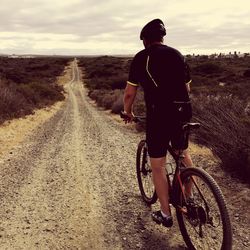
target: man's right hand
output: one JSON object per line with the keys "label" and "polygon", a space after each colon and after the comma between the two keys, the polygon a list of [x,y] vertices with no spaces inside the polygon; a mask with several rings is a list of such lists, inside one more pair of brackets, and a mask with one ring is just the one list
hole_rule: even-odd
{"label": "man's right hand", "polygon": [[123,110],[120,114],[121,118],[124,120],[125,124],[130,123],[134,120],[134,114],[132,113],[128,113],[124,111]]}

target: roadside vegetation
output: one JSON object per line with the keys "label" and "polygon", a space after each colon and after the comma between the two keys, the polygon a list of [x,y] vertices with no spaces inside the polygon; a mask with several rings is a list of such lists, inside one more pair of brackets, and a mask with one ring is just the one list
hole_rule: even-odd
{"label": "roadside vegetation", "polygon": [[[250,96],[250,57],[238,58],[210,58],[206,56],[187,56],[187,61],[190,67],[193,81],[191,98],[193,103],[193,121],[198,121],[203,125],[192,139],[201,144],[210,148],[213,152],[221,161],[221,167],[233,174],[232,175],[250,183]],[[85,83],[89,91],[89,96],[96,101],[97,105],[110,110],[114,113],[119,113],[123,108],[122,98],[126,82],[130,64],[132,58],[102,56],[104,57],[82,57],[79,64],[84,70]],[[142,115],[145,111],[142,91],[139,89],[135,109],[135,113]]]}
{"label": "roadside vegetation", "polygon": [[0,123],[12,118],[19,117],[32,113],[34,109],[46,106],[51,105],[57,101],[64,99],[63,90],[62,86],[56,85],[57,77],[61,75],[70,58],[43,57],[27,58],[16,58],[0,57]]}
{"label": "roadside vegetation", "polygon": [[95,100],[98,105],[107,109],[111,109],[113,113],[118,113],[121,111],[123,103],[122,98],[125,86],[126,86],[127,75],[129,68],[129,63],[127,58],[122,58],[106,56],[100,57],[90,57],[80,58],[78,65],[84,68],[84,81],[88,89],[88,94],[91,98]]}

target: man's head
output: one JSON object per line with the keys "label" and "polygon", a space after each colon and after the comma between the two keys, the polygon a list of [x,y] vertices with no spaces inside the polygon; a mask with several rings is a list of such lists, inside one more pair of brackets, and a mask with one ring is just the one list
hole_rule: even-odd
{"label": "man's head", "polygon": [[143,40],[144,44],[145,45],[151,44],[157,42],[162,42],[163,40],[163,38],[166,34],[166,30],[163,22],[159,19],[155,19],[151,21],[144,26],[140,34],[140,39]]}

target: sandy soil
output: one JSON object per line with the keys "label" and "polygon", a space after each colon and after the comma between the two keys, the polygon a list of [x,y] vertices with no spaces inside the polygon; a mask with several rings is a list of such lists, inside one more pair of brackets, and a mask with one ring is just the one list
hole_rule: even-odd
{"label": "sandy soil", "polygon": [[[66,101],[57,105],[48,111],[39,111],[33,116],[6,124],[0,130],[1,149],[0,162],[0,195],[1,199],[0,208],[0,249],[7,249],[176,249],[185,249],[185,245],[179,231],[176,219],[173,228],[169,229],[156,225],[151,221],[150,214],[151,208],[144,205],[139,194],[135,172],[135,152],[138,141],[144,136],[135,132],[107,113],[97,109],[86,96],[81,80],[81,75],[74,61],[69,69],[72,69],[71,79],[65,86],[67,93]],[[223,190],[230,210],[234,236],[234,249],[249,249],[249,230],[250,220],[248,214],[250,202],[250,192],[247,185],[240,184],[219,170],[218,165],[209,150],[192,145],[191,150],[194,154],[195,164],[206,169],[216,178]]]}

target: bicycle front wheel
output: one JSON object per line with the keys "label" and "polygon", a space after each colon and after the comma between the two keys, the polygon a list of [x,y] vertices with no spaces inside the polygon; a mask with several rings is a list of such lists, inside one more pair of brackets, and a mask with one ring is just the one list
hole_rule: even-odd
{"label": "bicycle front wheel", "polygon": [[176,207],[176,213],[179,226],[185,242],[189,249],[215,250],[219,249],[228,250],[232,249],[232,236],[230,220],[223,195],[219,187],[213,178],[208,173],[201,169],[195,168],[186,168],[181,175],[181,185],[177,184],[179,201]]}
{"label": "bicycle front wheel", "polygon": [[155,203],[157,199],[157,195],[153,184],[152,177],[152,171],[148,154],[146,141],[142,140],[139,144],[137,149],[136,168],[137,176],[140,192],[144,201],[149,205]]}

